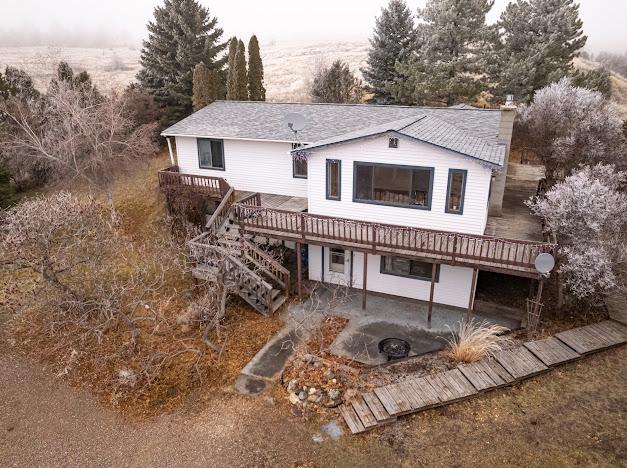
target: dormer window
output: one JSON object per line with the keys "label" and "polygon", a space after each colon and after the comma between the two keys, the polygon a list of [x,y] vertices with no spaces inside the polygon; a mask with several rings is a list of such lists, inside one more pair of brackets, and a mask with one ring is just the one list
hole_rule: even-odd
{"label": "dormer window", "polygon": [[399,143],[399,139],[395,137],[391,137],[389,138],[389,142],[388,144],[389,148],[398,148]]}

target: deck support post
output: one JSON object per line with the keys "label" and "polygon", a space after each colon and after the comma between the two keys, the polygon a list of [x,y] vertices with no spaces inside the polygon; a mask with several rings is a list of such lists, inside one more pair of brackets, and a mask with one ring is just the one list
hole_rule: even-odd
{"label": "deck support post", "polygon": [[297,284],[298,296],[299,302],[302,302],[302,269],[301,246],[301,242],[296,242],[297,265]]}
{"label": "deck support post", "polygon": [[365,251],[364,253],[363,268],[363,290],[362,309],[366,310],[367,294],[367,275],[368,265],[367,263],[368,255]]}
{"label": "deck support post", "polygon": [[478,273],[478,269],[473,269],[473,273],[470,292],[468,307],[467,314],[467,322],[471,322],[470,321],[472,317],[472,313],[474,306],[474,302],[476,290],[477,281]]}
{"label": "deck support post", "polygon": [[435,282],[437,270],[437,264],[433,262],[432,267],[431,281],[430,288],[430,292],[428,308],[428,327],[431,328],[432,314],[434,291]]}

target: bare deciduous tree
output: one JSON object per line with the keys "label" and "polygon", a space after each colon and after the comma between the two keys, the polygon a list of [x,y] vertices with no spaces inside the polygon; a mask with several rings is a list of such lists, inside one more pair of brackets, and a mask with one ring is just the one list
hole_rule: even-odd
{"label": "bare deciduous tree", "polygon": [[44,171],[49,180],[66,180],[80,179],[94,185],[105,185],[130,162],[141,160],[154,153],[156,146],[152,140],[156,123],[139,125],[133,122],[126,95],[115,93],[106,98],[75,88],[61,81],[43,100],[27,101],[11,98],[0,103],[0,111],[5,117],[5,122],[0,128],[0,157],[13,175],[35,170]]}

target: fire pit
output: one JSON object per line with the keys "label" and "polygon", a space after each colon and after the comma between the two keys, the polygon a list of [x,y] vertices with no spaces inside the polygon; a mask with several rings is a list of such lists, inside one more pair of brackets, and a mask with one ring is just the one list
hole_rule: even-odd
{"label": "fire pit", "polygon": [[406,341],[402,339],[396,338],[386,338],[379,342],[378,346],[379,352],[384,354],[387,358],[388,361],[404,358],[408,356],[410,349],[410,344]]}

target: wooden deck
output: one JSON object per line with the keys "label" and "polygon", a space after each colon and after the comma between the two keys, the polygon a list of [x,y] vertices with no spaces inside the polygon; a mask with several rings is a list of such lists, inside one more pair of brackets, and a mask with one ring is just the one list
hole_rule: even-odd
{"label": "wooden deck", "polygon": [[540,253],[554,253],[555,244],[492,237],[369,222],[351,219],[296,212],[242,204],[233,204],[236,222],[248,233],[263,235],[274,238],[316,245],[337,246],[378,255],[394,255],[440,263],[494,271],[509,274],[534,278],[538,275],[533,262]]}
{"label": "wooden deck", "polygon": [[351,432],[357,434],[394,421],[399,416],[424,410],[437,406],[449,404],[475,396],[479,393],[505,386],[549,370],[549,368],[581,358],[583,354],[604,349],[627,342],[627,327],[613,321],[605,321],[599,323],[559,333],[556,336],[526,343],[513,349],[500,352],[493,358],[487,358],[471,364],[460,364],[454,369],[425,376],[410,377],[400,382],[375,388],[372,392],[367,392],[340,406],[340,412]]}
{"label": "wooden deck", "polygon": [[520,240],[539,241],[543,240],[542,228],[540,220],[532,214],[524,202],[537,193],[538,181],[544,177],[544,167],[536,165],[524,165],[519,163],[509,162],[503,202],[502,216],[489,216],[484,234],[497,237],[501,237]]}
{"label": "wooden deck", "polygon": [[[302,212],[308,210],[308,198],[264,193],[259,193],[260,207],[282,210],[292,212]],[[241,201],[251,197],[256,194],[256,192],[242,191],[235,191],[236,203],[240,203]]]}

